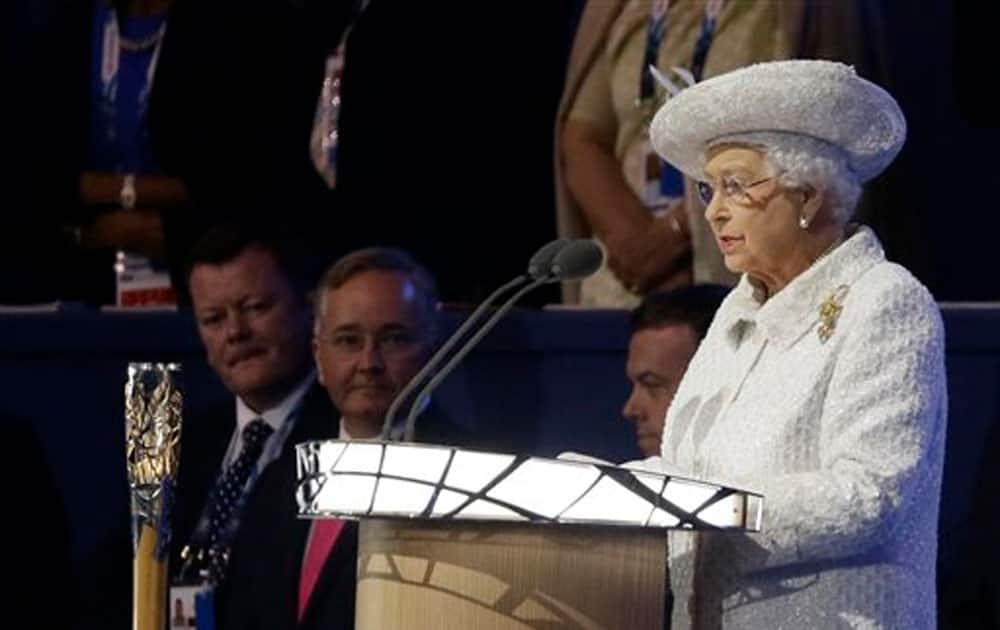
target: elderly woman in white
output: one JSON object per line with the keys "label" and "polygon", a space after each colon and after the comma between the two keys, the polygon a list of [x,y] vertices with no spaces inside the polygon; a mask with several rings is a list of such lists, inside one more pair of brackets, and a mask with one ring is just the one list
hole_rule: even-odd
{"label": "elderly woman in white", "polygon": [[661,462],[667,470],[762,492],[765,498],[762,532],[750,535],[674,532],[671,536],[671,580],[675,595],[673,628],[885,628],[910,630],[935,627],[935,551],[946,414],[942,323],[930,293],[902,267],[886,261],[877,237],[867,228],[848,224],[863,183],[879,174],[896,157],[905,137],[905,118],[890,95],[839,63],[797,60],[756,65],[713,78],[680,92],[663,106],[652,123],[651,139],[662,157],[701,183],[706,215],[729,268],[744,275],[724,302],[687,372],[666,417]]}

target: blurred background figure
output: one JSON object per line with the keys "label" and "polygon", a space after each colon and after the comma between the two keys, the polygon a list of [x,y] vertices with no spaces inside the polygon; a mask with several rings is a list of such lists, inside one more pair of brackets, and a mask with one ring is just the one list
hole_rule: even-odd
{"label": "blurred background figure", "polygon": [[713,0],[591,0],[584,8],[571,53],[556,126],[556,184],[558,229],[561,236],[595,236],[605,245],[608,255],[606,269],[577,286],[566,286],[565,300],[593,306],[635,307],[641,296],[652,290],[708,282],[732,285],[736,278],[724,268],[691,183],[656,155],[649,146],[647,129],[652,114],[668,95],[647,68],[654,64],[677,88],[752,63],[775,59],[813,57],[852,62],[863,75],[882,74],[877,53],[881,47],[880,22],[876,5],[861,0],[756,2]]}
{"label": "blurred background figure", "polygon": [[20,246],[37,248],[34,259],[40,267],[38,281],[22,288],[22,299],[77,299],[102,305],[115,302],[115,252],[120,249],[162,266],[166,261],[166,215],[184,206],[190,198],[183,180],[166,172],[154,146],[149,119],[158,67],[162,60],[173,0],[90,0],[62,3],[41,27],[36,70],[27,81],[34,89],[25,96],[34,109],[30,114],[32,170],[29,181],[33,243]]}
{"label": "blurred background figure", "polygon": [[64,594],[70,592],[72,583],[71,534],[68,516],[43,447],[31,423],[2,414],[0,418],[0,428],[9,447],[6,455],[0,462],[0,474],[4,480],[4,500],[11,510],[17,510],[19,514],[5,519],[5,535],[10,541],[5,550],[8,558],[5,562],[12,578],[4,590],[4,625],[59,629],[72,628],[69,608],[52,603],[52,593]]}
{"label": "blurred background figure", "polygon": [[[335,257],[373,245],[404,249],[427,266],[436,278],[443,303],[476,303],[509,277],[537,247],[555,236],[551,207],[551,120],[555,113],[577,0],[497,5],[485,16],[479,5],[460,2],[429,3],[369,1],[357,15],[344,42],[341,98],[337,128],[336,185],[329,210],[336,227],[326,245]],[[555,294],[543,290],[528,296],[529,304],[555,300]],[[314,81],[310,124],[322,83],[321,75]],[[341,44],[340,37],[326,37],[329,55]]]}
{"label": "blurred background figure", "polygon": [[627,358],[626,373],[631,385],[631,393],[623,408],[623,416],[634,426],[638,448],[644,458],[659,455],[666,414],[689,362],[705,335],[719,305],[730,289],[720,285],[698,285],[669,291],[650,293],[630,315],[630,338]]}
{"label": "blurred background figure", "polygon": [[15,152],[27,157],[24,172],[10,183],[21,194],[16,213],[4,217],[3,258],[19,265],[21,274],[5,278],[0,287],[4,303],[62,299],[105,305],[115,301],[114,255],[118,249],[149,259],[157,270],[168,272],[179,301],[187,301],[183,262],[192,245],[211,227],[232,220],[263,219],[321,238],[330,222],[317,209],[323,206],[323,184],[309,161],[308,143],[311,113],[322,72],[324,40],[342,31],[349,2],[197,2],[190,0],[68,0],[38,4],[24,20],[30,36],[19,53],[32,59],[19,73],[26,88],[16,109]]}

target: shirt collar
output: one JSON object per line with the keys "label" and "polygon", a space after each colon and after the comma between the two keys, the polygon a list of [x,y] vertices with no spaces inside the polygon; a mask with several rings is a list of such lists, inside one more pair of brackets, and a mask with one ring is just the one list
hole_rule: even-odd
{"label": "shirt collar", "polygon": [[[352,441],[356,440],[363,441],[375,441],[379,440],[379,436],[364,438],[355,438],[347,431],[343,415],[339,421],[338,440],[347,441]],[[396,428],[394,427],[390,434],[389,441],[398,439]]]}
{"label": "shirt collar", "polygon": [[250,408],[240,397],[236,397],[236,413],[237,427],[239,434],[254,419],[261,418],[276,432],[280,430],[284,422],[296,408],[304,397],[306,392],[316,379],[315,371],[310,371],[308,375],[301,381],[291,391],[278,405],[259,413]]}
{"label": "shirt collar", "polygon": [[[398,419],[390,430],[388,441],[403,441],[405,430],[405,419]],[[348,433],[346,428],[343,416],[342,415],[339,421],[338,439],[347,441],[355,439]],[[418,412],[418,420],[420,414],[424,413],[430,404],[430,399],[426,398]],[[379,438],[366,438],[364,439],[374,440]]]}
{"label": "shirt collar", "polygon": [[857,226],[850,237],[794,279],[785,287],[770,299],[763,301],[763,293],[758,284],[745,273],[723,307],[721,323],[729,338],[737,342],[748,326],[758,326],[766,338],[782,347],[790,345],[819,323],[821,305],[836,295],[843,295],[842,286],[848,287],[872,266],[885,260],[884,252],[875,234],[867,226]]}

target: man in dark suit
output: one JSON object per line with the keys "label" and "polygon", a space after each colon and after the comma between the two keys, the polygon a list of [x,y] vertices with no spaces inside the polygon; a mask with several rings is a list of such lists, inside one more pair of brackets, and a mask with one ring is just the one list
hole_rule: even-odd
{"label": "man in dark suit", "polygon": [[[377,439],[391,401],[427,360],[436,339],[437,292],[430,274],[407,254],[395,249],[371,248],[353,252],[333,264],[324,276],[316,293],[313,353],[319,378],[339,412],[339,422],[331,420],[330,431],[341,439]],[[294,496],[296,477],[294,456],[282,456],[262,478],[234,545],[230,579],[220,594],[217,620],[220,628],[300,628],[353,628],[357,553],[357,525],[353,522],[299,520]],[[446,443],[463,441],[459,433],[433,402],[421,413],[416,434],[419,441]]]}
{"label": "man in dark suit", "polygon": [[[231,543],[239,527],[242,511],[255,490],[255,483],[267,466],[298,442],[335,436],[335,412],[324,389],[317,383],[310,351],[312,316],[308,292],[314,281],[310,260],[293,238],[254,226],[222,225],[208,232],[191,252],[188,274],[195,317],[208,362],[233,397],[215,408],[185,410],[176,497],[170,520],[172,528],[170,571],[172,582],[219,587],[224,582]],[[80,591],[75,628],[129,628],[129,574],[131,543],[123,527],[102,544],[82,572],[84,585]]]}
{"label": "man in dark suit", "polygon": [[[310,285],[309,262],[291,239],[265,237],[263,232],[247,226],[225,225],[210,231],[192,250],[188,274],[193,310],[209,364],[236,399],[227,409],[187,420],[185,442],[196,444],[198,448],[182,448],[177,506],[173,518],[175,539],[186,546],[181,558],[182,579],[203,578],[216,585],[224,581],[225,556],[239,526],[241,509],[253,492],[255,481],[264,468],[299,441],[327,437],[334,411],[318,382],[308,351],[312,319],[308,291]],[[234,505],[221,505],[226,495],[237,498]]]}

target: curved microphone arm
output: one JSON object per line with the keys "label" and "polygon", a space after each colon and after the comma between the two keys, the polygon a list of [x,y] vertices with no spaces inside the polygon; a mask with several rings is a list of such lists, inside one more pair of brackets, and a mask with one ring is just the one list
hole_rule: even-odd
{"label": "curved microphone arm", "polygon": [[416,418],[430,394],[450,373],[454,368],[478,343],[515,304],[523,295],[532,290],[555,279],[552,275],[546,275],[533,281],[519,290],[491,315],[487,321],[427,384],[414,401],[410,408],[405,427],[404,437],[405,441],[413,441]]}
{"label": "curved microphone arm", "polygon": [[[486,309],[492,304],[497,297],[529,279],[528,275],[522,275],[500,287],[487,297],[466,319],[462,324],[432,356],[396,397],[386,413],[380,439],[389,440],[395,417],[403,403],[416,388],[441,362],[449,351],[455,346],[474,324],[478,323]],[[412,428],[408,419],[406,434],[409,441]],[[410,415],[415,415],[412,409]]]}

